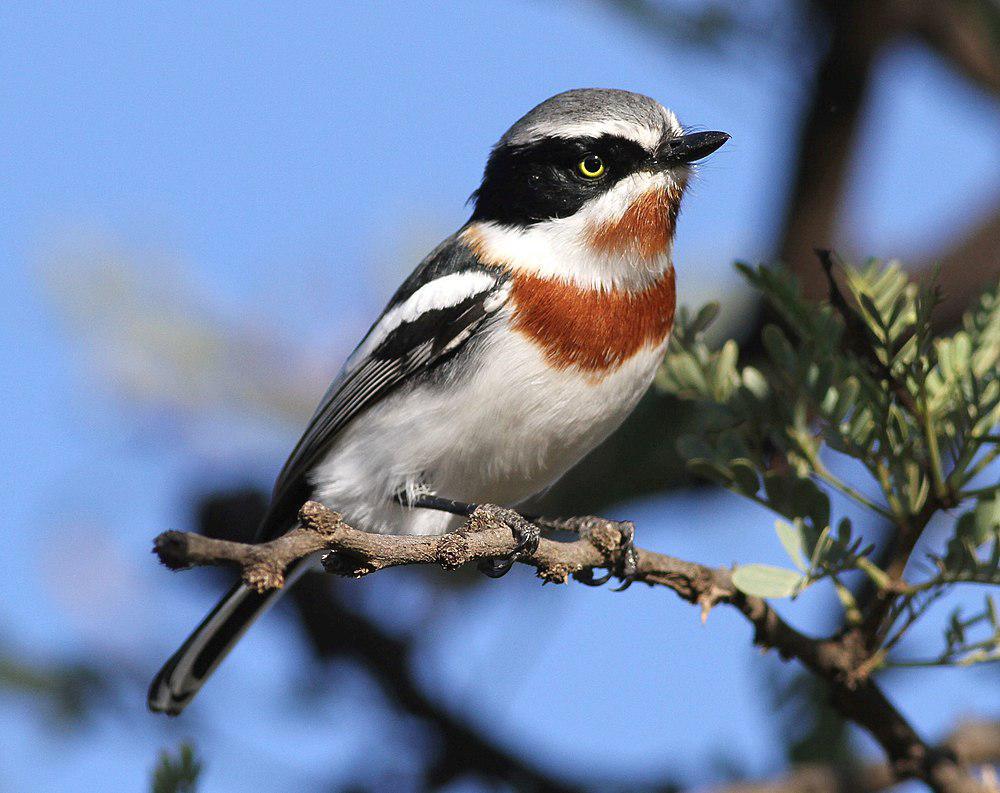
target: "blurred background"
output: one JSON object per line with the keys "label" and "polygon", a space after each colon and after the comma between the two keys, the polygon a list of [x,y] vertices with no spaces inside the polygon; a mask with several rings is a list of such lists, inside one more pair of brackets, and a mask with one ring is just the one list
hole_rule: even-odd
{"label": "blurred background", "polygon": [[[754,650],[746,622],[722,608],[702,626],[697,611],[664,591],[542,587],[522,568],[497,581],[430,570],[391,570],[362,581],[309,578],[247,636],[183,717],[171,721],[145,712],[147,681],[231,580],[220,570],[170,574],[149,553],[151,537],[168,527],[247,538],[278,469],[327,383],[400,280],[433,245],[463,223],[489,147],[514,120],[551,94],[576,86],[620,87],[649,94],[673,108],[686,125],[729,131],[733,140],[703,166],[683,210],[676,251],[681,303],[723,302],[720,332],[753,344],[763,313],[733,271],[733,261],[784,261],[818,294],[811,247],[832,244],[848,258],[899,257],[918,275],[940,261],[948,299],[938,317],[945,329],[973,294],[996,278],[1000,254],[1000,6],[993,0],[666,0],[423,3],[4,3],[0,10],[0,308],[4,573],[0,581],[0,790],[145,790],[158,752],[190,739],[205,763],[200,790],[708,789],[782,774],[795,762],[818,758],[844,768],[880,757],[867,737],[840,724],[796,671]],[[548,510],[633,518],[641,545],[710,564],[784,560],[770,514],[688,479],[670,441],[686,419],[682,406],[651,395],[626,427],[549,495]],[[930,739],[941,740],[965,718],[1000,718],[1000,680],[989,666],[978,670],[915,670],[886,677],[887,692]],[[811,595],[783,611],[800,627],[828,631],[837,615],[829,597]]]}

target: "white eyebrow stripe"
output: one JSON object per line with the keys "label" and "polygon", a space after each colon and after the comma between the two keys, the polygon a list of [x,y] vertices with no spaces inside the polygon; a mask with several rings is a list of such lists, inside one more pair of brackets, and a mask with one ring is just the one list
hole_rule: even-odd
{"label": "white eyebrow stripe", "polygon": [[603,135],[614,135],[631,140],[650,151],[657,148],[665,132],[680,134],[683,130],[673,113],[664,109],[664,126],[653,126],[614,118],[566,123],[542,122],[532,127],[527,134],[530,139],[535,140],[546,137],[552,137],[568,139],[580,137],[590,137],[597,138]]}
{"label": "white eyebrow stripe", "polygon": [[357,363],[364,359],[395,330],[402,325],[414,321],[427,312],[451,307],[495,287],[498,278],[485,272],[474,270],[449,274],[435,279],[423,285],[408,298],[385,313],[345,364],[345,372],[351,371]]}
{"label": "white eyebrow stripe", "polygon": [[643,125],[637,125],[615,120],[593,121],[547,126],[541,126],[536,129],[541,136],[564,138],[591,137],[596,138],[606,135],[615,135],[634,141],[648,150],[652,150],[656,148],[661,138],[663,130],[653,128]]}

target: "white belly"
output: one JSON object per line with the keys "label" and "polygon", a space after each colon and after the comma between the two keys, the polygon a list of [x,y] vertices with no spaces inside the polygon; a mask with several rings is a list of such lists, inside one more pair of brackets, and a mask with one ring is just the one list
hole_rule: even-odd
{"label": "white belly", "polygon": [[345,428],[311,478],[315,489],[314,497],[343,514],[348,523],[362,529],[381,533],[432,534],[448,531],[458,523],[452,516],[431,510],[400,508],[392,499],[402,488],[412,489],[424,483],[437,495],[461,501],[514,505],[550,485],[619,426],[645,392],[662,357],[664,345],[640,351],[613,372],[598,379],[572,368],[557,371],[547,364],[536,346],[519,334],[494,334],[486,347],[473,355],[480,365],[461,380],[427,384],[397,392],[366,411]]}

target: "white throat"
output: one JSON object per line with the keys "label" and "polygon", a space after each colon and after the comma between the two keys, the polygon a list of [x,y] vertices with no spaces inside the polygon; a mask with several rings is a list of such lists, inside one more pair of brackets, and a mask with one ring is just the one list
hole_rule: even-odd
{"label": "white throat", "polygon": [[681,186],[669,174],[642,172],[625,177],[611,189],[586,204],[571,216],[544,221],[525,228],[490,222],[471,223],[460,235],[484,261],[513,270],[565,281],[584,288],[608,291],[615,289],[639,290],[651,285],[672,265],[672,238],[660,254],[644,258],[633,251],[623,253],[603,251],[594,246],[592,239],[596,230],[619,221],[635,202],[655,190],[680,190]]}

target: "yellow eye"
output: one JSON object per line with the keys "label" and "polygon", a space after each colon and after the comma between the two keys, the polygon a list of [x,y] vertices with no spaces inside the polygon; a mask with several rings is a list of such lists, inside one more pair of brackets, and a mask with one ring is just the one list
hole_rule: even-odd
{"label": "yellow eye", "polygon": [[601,157],[591,154],[583,158],[578,164],[578,171],[585,177],[589,179],[595,179],[601,176],[605,173],[606,167]]}

